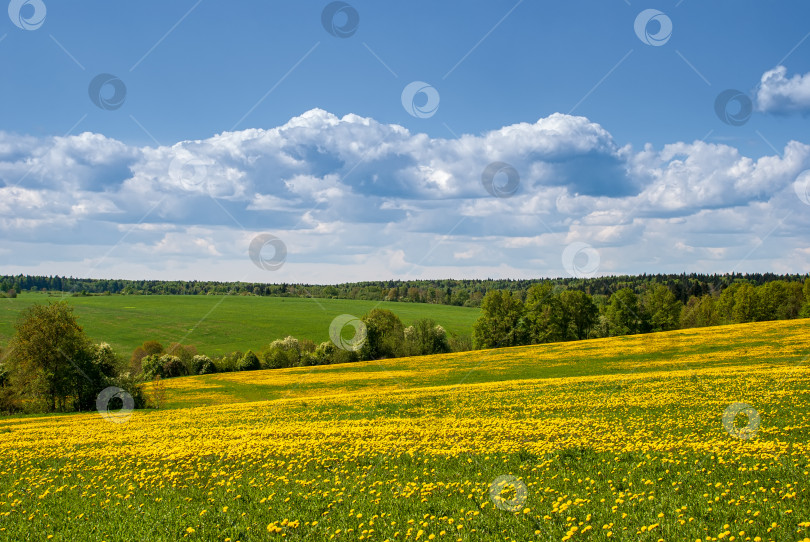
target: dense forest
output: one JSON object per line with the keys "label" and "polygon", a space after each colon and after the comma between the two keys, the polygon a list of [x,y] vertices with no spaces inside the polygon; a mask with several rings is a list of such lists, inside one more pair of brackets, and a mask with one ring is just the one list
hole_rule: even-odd
{"label": "dense forest", "polygon": [[566,278],[515,280],[505,279],[456,280],[451,279],[404,281],[396,280],[347,283],[334,285],[282,284],[200,281],[164,281],[88,279],[54,276],[0,276],[0,291],[8,295],[25,290],[66,292],[75,295],[108,294],[141,295],[211,295],[219,294],[288,297],[305,297],[427,303],[474,307],[479,307],[487,292],[493,290],[511,291],[524,302],[532,285],[550,283],[559,289],[580,291],[595,296],[606,296],[623,289],[631,289],[639,295],[654,285],[664,285],[682,303],[687,304],[690,298],[711,294],[717,295],[730,286],[737,283],[758,286],[775,281],[804,282],[810,275],[747,274],[685,274],[653,274],[610,276],[591,278]]}

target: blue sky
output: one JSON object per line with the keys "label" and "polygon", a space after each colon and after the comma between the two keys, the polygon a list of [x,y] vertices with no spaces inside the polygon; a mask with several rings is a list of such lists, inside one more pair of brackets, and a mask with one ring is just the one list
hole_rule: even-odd
{"label": "blue sky", "polygon": [[[810,6],[805,2],[637,2],[407,2],[219,2],[208,0],[127,3],[12,0],[0,26],[0,196],[0,273],[35,273],[101,277],[331,282],[373,279],[443,277],[527,277],[653,272],[810,271],[808,184],[810,164]],[[264,232],[278,237],[288,249],[283,266],[262,266],[274,253],[249,258],[250,241]],[[438,107],[425,109],[426,94],[402,97],[413,82],[429,91]],[[492,191],[480,177],[492,162],[503,166]],[[514,194],[497,190],[509,170],[517,176]],[[738,91],[725,108],[715,102],[728,89]],[[751,112],[733,120],[746,102]]]}

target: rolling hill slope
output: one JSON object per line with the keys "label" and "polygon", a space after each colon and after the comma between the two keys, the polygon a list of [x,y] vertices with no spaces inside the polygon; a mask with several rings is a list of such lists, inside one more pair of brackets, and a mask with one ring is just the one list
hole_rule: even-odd
{"label": "rolling hill slope", "polygon": [[748,324],[540,346],[319,367],[165,379],[169,409],[97,413],[0,419],[0,537],[16,540],[180,540],[263,541],[271,540],[470,541],[577,540],[805,542],[810,534],[810,346],[807,342],[810,320]]}
{"label": "rolling hill slope", "polygon": [[531,346],[314,367],[232,373],[187,377],[165,380],[170,408],[179,408],[283,398],[421,388],[490,382],[537,379],[603,378],[621,375],[627,378],[644,378],[649,373],[676,372],[681,376],[709,370],[744,371],[760,367],[784,367],[799,363],[810,354],[810,319],[731,325],[648,334]]}
{"label": "rolling hill slope", "polygon": [[[158,340],[166,346],[173,342],[195,345],[200,352],[211,356],[238,350],[258,349],[276,339],[291,335],[320,342],[329,340],[329,326],[333,318],[342,314],[362,315],[375,307],[390,309],[400,317],[405,325],[419,318],[432,318],[450,333],[469,335],[480,310],[473,308],[426,304],[344,300],[240,296],[93,296],[64,298],[74,307],[80,323],[92,339],[110,343],[116,351],[127,356],[145,340]],[[19,313],[33,303],[44,303],[61,299],[41,294],[25,294],[15,299],[0,299],[0,344],[6,343],[13,334],[13,325]]]}

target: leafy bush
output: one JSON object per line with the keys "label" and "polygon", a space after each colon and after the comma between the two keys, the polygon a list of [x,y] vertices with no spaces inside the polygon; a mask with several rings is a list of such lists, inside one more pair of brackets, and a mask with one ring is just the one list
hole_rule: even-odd
{"label": "leafy bush", "polygon": [[473,341],[471,335],[454,335],[448,338],[448,343],[451,352],[464,352],[473,350]]}
{"label": "leafy bush", "polygon": [[163,376],[163,369],[160,355],[156,354],[145,356],[141,361],[143,379],[150,380],[157,376]]}
{"label": "leafy bush", "polygon": [[244,355],[241,351],[235,351],[233,352],[216,357],[213,360],[218,372],[231,372],[238,371],[239,363]]}
{"label": "leafy bush", "polygon": [[359,361],[359,355],[356,351],[342,350],[329,340],[318,345],[313,352],[307,352],[302,354],[301,360],[302,365],[324,365],[344,363],[351,363]]}
{"label": "leafy bush", "polygon": [[301,344],[297,339],[291,336],[287,336],[284,340],[274,340],[263,352],[264,366],[271,369],[280,368],[295,367],[301,365]]}
{"label": "leafy bush", "polygon": [[261,368],[261,363],[258,357],[252,351],[248,351],[242,358],[239,362],[238,366],[238,370],[243,371],[247,371],[256,370]]}
{"label": "leafy bush", "polygon": [[318,345],[313,341],[306,338],[299,340],[299,349],[301,358],[299,363],[301,366],[308,365],[313,365],[310,360],[311,360]]}
{"label": "leafy bush", "polygon": [[300,366],[311,366],[328,364],[332,363],[333,353],[336,348],[332,342],[325,342],[316,346],[314,342],[306,339],[300,341],[301,348],[300,361]]}
{"label": "leafy bush", "polygon": [[100,372],[107,377],[112,377],[117,374],[120,363],[116,354],[108,343],[103,342],[93,346],[93,362]]}
{"label": "leafy bush", "polygon": [[188,375],[188,370],[186,366],[179,357],[170,355],[165,355],[160,358],[162,364],[163,372],[162,377],[168,378]]}
{"label": "leafy bush", "polygon": [[8,369],[2,361],[3,358],[2,353],[2,349],[0,349],[0,388],[8,384],[9,384],[9,374]]}
{"label": "leafy bush", "polygon": [[359,352],[349,350],[337,349],[333,357],[332,364],[352,363],[356,362],[361,360]]}
{"label": "leafy bush", "polygon": [[129,369],[131,373],[136,374],[140,374],[143,370],[143,360],[148,354],[139,346],[134,350],[129,363]]}
{"label": "leafy bush", "polygon": [[405,350],[408,355],[429,355],[449,352],[450,348],[445,330],[430,319],[420,319],[404,330],[405,346]]}
{"label": "leafy bush", "polygon": [[142,344],[141,348],[145,351],[147,355],[160,354],[164,354],[164,349],[161,343],[157,341],[147,341]]}
{"label": "leafy bush", "polygon": [[10,375],[7,367],[3,362],[6,353],[0,348],[0,413],[11,413],[20,412],[22,408],[19,398],[16,392],[10,384]]}
{"label": "leafy bush", "polygon": [[140,374],[146,371],[143,364],[146,357],[153,355],[161,355],[165,352],[162,344],[157,341],[146,341],[134,350],[129,363],[129,371],[133,374]]}
{"label": "leafy bush", "polygon": [[124,373],[115,378],[109,380],[107,385],[119,387],[132,396],[134,403],[134,408],[138,409],[146,407],[147,401],[143,388],[143,384],[129,373]]}
{"label": "leafy bush", "polygon": [[185,346],[179,343],[172,343],[166,350],[167,354],[178,357],[186,367],[189,373],[194,374],[192,363],[193,357],[198,354],[197,348],[190,345]]}
{"label": "leafy bush", "polygon": [[18,413],[23,411],[23,404],[15,390],[10,386],[0,386],[0,413],[5,413],[9,414]]}
{"label": "leafy bush", "polygon": [[184,363],[176,356],[153,354],[142,359],[142,375],[145,380],[151,380],[156,376],[167,378],[187,375],[188,371]]}
{"label": "leafy bush", "polygon": [[331,342],[324,342],[319,345],[318,346],[313,354],[314,364],[317,365],[324,365],[334,363],[335,355],[339,348]]}
{"label": "leafy bush", "polygon": [[194,355],[191,362],[193,374],[200,375],[216,373],[217,369],[214,363],[208,356],[202,355]]}
{"label": "leafy bush", "polygon": [[361,359],[366,360],[391,358],[398,357],[402,352],[402,346],[404,342],[404,327],[398,316],[388,309],[373,309],[361,319],[366,327],[366,339],[359,351]]}

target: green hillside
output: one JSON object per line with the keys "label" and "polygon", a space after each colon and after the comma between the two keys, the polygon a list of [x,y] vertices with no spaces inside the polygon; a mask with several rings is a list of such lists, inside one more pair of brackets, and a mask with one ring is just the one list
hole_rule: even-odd
{"label": "green hillside", "polygon": [[[319,342],[329,340],[329,325],[336,316],[343,314],[361,315],[376,307],[390,309],[400,317],[405,325],[419,318],[432,318],[451,334],[469,335],[480,309],[429,304],[344,300],[242,296],[212,296],[112,296],[64,297],[74,307],[80,323],[93,340],[109,342],[119,353],[127,355],[145,340],[159,340],[165,345],[174,342],[195,345],[202,354],[215,355],[237,350],[258,349],[275,339],[290,335]],[[6,344],[14,332],[13,326],[20,312],[33,303],[45,303],[62,299],[44,294],[25,294],[13,299],[0,299],[0,344]]]}
{"label": "green hillside", "polygon": [[408,389],[418,389],[430,394],[431,390],[472,384],[525,382],[537,380],[567,382],[573,389],[590,381],[597,382],[606,390],[612,387],[616,378],[632,378],[640,381],[668,378],[686,379],[694,375],[745,373],[770,368],[802,370],[807,366],[810,355],[805,339],[810,329],[810,319],[729,325],[627,336],[416,357],[333,365],[194,376],[165,380],[169,408],[185,408],[256,401],[367,393],[395,393]]}
{"label": "green hillside", "polygon": [[[104,541],[286,541],[485,541],[728,541],[773,542],[810,540],[810,462],[810,377],[807,335],[810,319],[734,325],[534,346],[326,366],[177,378],[162,380],[168,408],[119,412],[106,410],[77,414],[0,418],[0,540]],[[160,390],[161,383],[147,383],[147,394]]]}

